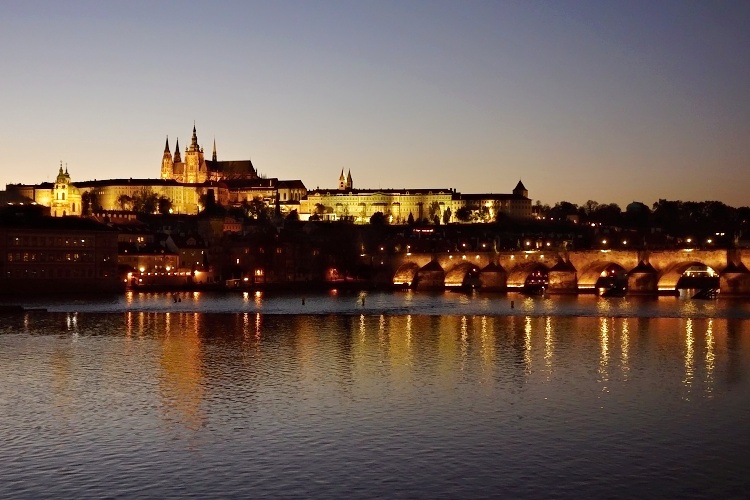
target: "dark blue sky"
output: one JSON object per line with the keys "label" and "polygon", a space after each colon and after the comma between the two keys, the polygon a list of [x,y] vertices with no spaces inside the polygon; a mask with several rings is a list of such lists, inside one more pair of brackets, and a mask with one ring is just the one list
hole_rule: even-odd
{"label": "dark blue sky", "polygon": [[341,169],[351,170],[356,187],[453,187],[464,192],[508,192],[521,177],[533,198],[549,204],[559,200],[627,203],[636,199],[650,204],[659,198],[694,200],[718,199],[733,205],[750,205],[750,29],[750,2],[668,1],[338,2],[151,2],[5,2],[0,23],[0,57],[4,63],[0,127],[5,162],[0,181],[33,183],[53,179],[60,160],[67,162],[73,180],[116,177],[157,177],[165,135],[187,144],[194,119],[207,153],[215,136],[220,159],[251,159],[266,176],[302,179],[309,188],[335,186]]}

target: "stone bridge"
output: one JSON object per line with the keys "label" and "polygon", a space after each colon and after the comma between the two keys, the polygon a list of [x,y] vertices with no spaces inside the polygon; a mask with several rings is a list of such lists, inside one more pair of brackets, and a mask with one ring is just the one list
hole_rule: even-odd
{"label": "stone bridge", "polygon": [[687,249],[666,250],[629,250],[531,251],[497,252],[493,251],[426,253],[406,253],[372,257],[372,262],[379,280],[422,289],[465,286],[498,291],[523,288],[531,277],[543,277],[548,293],[567,293],[594,292],[599,278],[608,273],[615,273],[627,282],[627,291],[631,294],[675,293],[678,282],[687,269],[697,265],[709,267],[719,276],[719,288],[722,295],[750,296],[750,249]]}

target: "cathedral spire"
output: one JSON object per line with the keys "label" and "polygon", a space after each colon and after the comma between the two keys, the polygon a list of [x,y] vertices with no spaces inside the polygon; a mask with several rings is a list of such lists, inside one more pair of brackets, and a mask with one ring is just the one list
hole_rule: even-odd
{"label": "cathedral spire", "polygon": [[213,141],[213,146],[212,161],[216,162],[217,160],[217,155],[215,137]]}
{"label": "cathedral spire", "polygon": [[179,144],[179,140],[177,137],[176,143],[174,157],[174,163],[180,163],[181,161],[180,151]]}
{"label": "cathedral spire", "polygon": [[191,150],[198,150],[197,134],[196,132],[195,121],[194,124],[194,128],[193,126],[191,145]]}
{"label": "cathedral spire", "polygon": [[168,139],[168,135],[167,137],[164,152],[165,153],[169,153],[170,151]]}

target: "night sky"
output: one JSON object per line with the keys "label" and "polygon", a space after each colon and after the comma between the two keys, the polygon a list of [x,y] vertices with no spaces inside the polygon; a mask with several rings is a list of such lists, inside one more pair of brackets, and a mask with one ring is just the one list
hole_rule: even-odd
{"label": "night sky", "polygon": [[750,203],[750,1],[454,1],[204,1],[142,1],[0,1],[0,82],[0,143],[3,155],[0,184],[53,181],[61,160],[67,163],[73,182],[97,178],[158,177],[165,137],[187,146],[194,121],[208,157],[215,137],[220,160],[252,159],[261,174],[282,179],[301,179],[309,189],[335,186],[341,169],[351,170],[356,188],[455,188],[462,192],[509,192],[521,178],[534,200],[583,202],[652,203],[658,199],[720,200],[736,207]]}

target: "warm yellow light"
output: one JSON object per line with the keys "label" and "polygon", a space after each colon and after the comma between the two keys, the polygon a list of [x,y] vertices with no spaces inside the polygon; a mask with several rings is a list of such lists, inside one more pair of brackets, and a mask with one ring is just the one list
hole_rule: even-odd
{"label": "warm yellow light", "polygon": [[166,271],[171,271],[171,266],[166,266]]}
{"label": "warm yellow light", "polygon": [[139,269],[139,270],[142,274],[145,270],[145,267],[141,266]]}
{"label": "warm yellow light", "polygon": [[602,244],[607,244],[607,240],[605,239],[603,239],[602,242]]}

